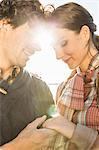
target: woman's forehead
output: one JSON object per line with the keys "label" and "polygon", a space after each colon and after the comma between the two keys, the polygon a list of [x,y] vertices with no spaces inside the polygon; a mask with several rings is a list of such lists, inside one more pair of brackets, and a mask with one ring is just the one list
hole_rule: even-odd
{"label": "woman's forehead", "polygon": [[73,35],[74,33],[74,31],[64,28],[56,28],[55,30],[54,28],[54,33],[55,37],[60,38],[68,37]]}

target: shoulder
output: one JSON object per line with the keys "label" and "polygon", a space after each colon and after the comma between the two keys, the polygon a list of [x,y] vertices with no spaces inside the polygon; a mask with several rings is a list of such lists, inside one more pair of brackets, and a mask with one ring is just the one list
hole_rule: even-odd
{"label": "shoulder", "polygon": [[69,80],[73,78],[76,73],[76,70],[73,70],[69,76],[69,77],[65,79],[67,80],[65,80],[61,83],[59,85],[57,90],[59,90],[59,91],[63,89],[64,89],[65,86]]}
{"label": "shoulder", "polygon": [[30,76],[33,81],[39,83],[43,83],[44,85],[45,82],[42,78],[42,77],[37,74],[31,73],[30,72]]}
{"label": "shoulder", "polygon": [[37,74],[31,73],[30,72],[30,77],[32,81],[31,83],[36,86],[34,87],[36,88],[37,87],[41,89],[39,90],[44,89],[45,91],[48,90],[49,90],[49,86],[48,85],[42,78],[42,77]]}
{"label": "shoulder", "polygon": [[21,82],[19,83],[24,83],[26,87],[27,84],[27,86],[31,86],[33,88],[46,86],[45,85],[47,86],[45,82],[46,81],[43,81],[41,77],[37,74],[32,73],[24,69],[25,70],[21,71],[21,73],[19,75],[19,82],[17,83]]}
{"label": "shoulder", "polygon": [[38,80],[42,80],[41,76],[40,76],[37,74],[31,73],[30,71],[30,75],[33,79],[34,78]]}
{"label": "shoulder", "polygon": [[49,100],[51,104],[51,101],[53,101],[53,97],[50,89],[48,85],[39,75],[35,74],[31,73],[33,74],[30,73],[32,79],[31,86],[35,88],[35,91],[39,91],[39,94],[42,95],[42,99],[44,97],[46,97],[48,102]]}
{"label": "shoulder", "polygon": [[66,78],[67,79],[60,84],[59,85],[57,89],[56,96],[56,102],[58,99],[61,95],[63,90],[68,83],[69,80],[73,78],[76,73],[76,70],[73,70],[69,76],[70,77]]}
{"label": "shoulder", "polygon": [[23,70],[21,74],[22,78],[23,77],[23,75],[26,80],[34,81],[43,82],[42,78],[37,74],[30,72],[26,70]]}

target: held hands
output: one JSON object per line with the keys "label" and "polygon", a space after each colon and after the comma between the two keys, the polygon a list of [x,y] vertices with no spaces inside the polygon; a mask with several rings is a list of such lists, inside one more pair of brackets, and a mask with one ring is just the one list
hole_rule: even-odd
{"label": "held hands", "polygon": [[76,125],[73,123],[69,121],[64,117],[63,116],[60,116],[56,117],[49,119],[44,122],[43,127],[56,130],[58,132],[70,139],[72,136]]}
{"label": "held hands", "polygon": [[56,132],[54,130],[42,128],[43,129],[37,129],[37,127],[41,125],[46,119],[46,116],[42,116],[44,117],[38,118],[34,121],[28,125],[27,126],[24,130],[23,128],[23,132],[22,130],[21,133],[11,142],[3,146],[2,147],[3,150],[14,150],[12,149],[17,150],[38,150],[43,149],[49,145],[49,141],[50,141],[52,137],[53,139],[56,134]]}
{"label": "held hands", "polygon": [[[26,150],[24,149],[28,150],[26,149],[30,150],[32,149],[33,150],[40,150],[40,148],[45,147],[49,144],[49,138],[55,136],[53,135],[57,135],[55,134],[57,133],[52,130],[47,129],[43,128],[41,129],[37,129],[37,127],[41,125],[46,119],[46,116],[42,116],[44,117],[38,118],[27,126],[26,129],[25,129],[20,133],[18,138],[20,138],[22,142],[22,137],[24,140],[23,142],[25,142],[24,144],[26,148],[26,144],[27,142],[27,148],[23,149]],[[29,149],[28,145],[32,146],[29,148],[31,149]]]}
{"label": "held hands", "polygon": [[[46,147],[46,150],[49,145],[50,142],[50,145],[53,140],[56,135],[58,131],[59,132],[63,135],[67,137],[67,138],[71,138],[74,130],[75,126],[72,122],[70,122],[63,117],[61,116],[57,116],[59,117],[48,119],[46,122],[46,116],[42,116],[44,117],[38,118],[27,126],[13,141],[1,147],[0,148],[2,148],[2,150],[33,150],[41,150],[41,149],[45,150]],[[37,129],[37,127],[41,125],[43,122],[43,128],[41,129]],[[54,131],[56,130],[57,132],[56,132]],[[52,130],[53,128],[54,130]]]}

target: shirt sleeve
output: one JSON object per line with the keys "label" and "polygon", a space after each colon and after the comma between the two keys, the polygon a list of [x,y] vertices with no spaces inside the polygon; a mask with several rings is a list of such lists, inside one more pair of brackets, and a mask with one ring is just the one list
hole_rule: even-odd
{"label": "shirt sleeve", "polygon": [[95,142],[98,135],[98,132],[95,130],[91,128],[89,128],[83,125],[77,124],[76,128],[75,129],[74,133],[71,139],[71,142],[77,145],[78,149],[81,150],[91,150],[91,149]]}

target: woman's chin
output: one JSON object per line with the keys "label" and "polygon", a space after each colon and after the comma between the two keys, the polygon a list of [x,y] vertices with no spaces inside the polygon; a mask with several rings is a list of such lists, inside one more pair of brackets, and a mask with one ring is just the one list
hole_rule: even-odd
{"label": "woman's chin", "polygon": [[72,69],[76,69],[78,65],[74,64],[68,64],[69,69],[74,70]]}

